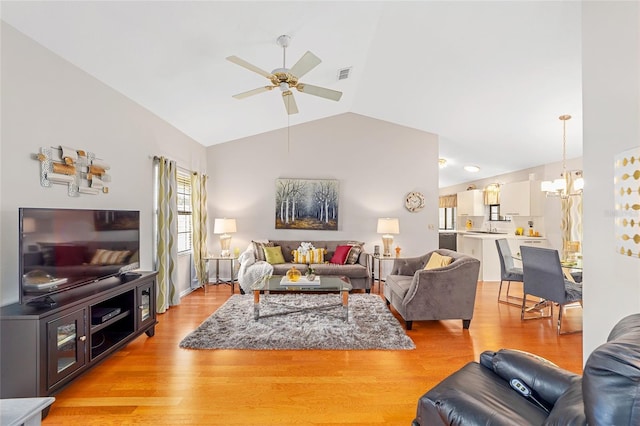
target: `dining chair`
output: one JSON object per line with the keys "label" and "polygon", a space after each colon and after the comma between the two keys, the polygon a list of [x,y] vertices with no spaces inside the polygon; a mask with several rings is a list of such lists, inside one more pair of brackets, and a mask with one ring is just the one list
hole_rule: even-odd
{"label": "dining chair", "polygon": [[[554,303],[559,305],[557,328],[558,334],[567,334],[562,332],[562,317],[565,306],[579,302],[582,306],[582,285],[565,278],[562,268],[559,255],[557,250],[537,247],[520,246],[522,258],[524,283],[524,293],[521,311],[521,320],[538,318],[553,317],[553,307]],[[531,318],[525,318],[525,311],[532,310],[526,306],[528,295],[540,298],[550,306],[550,316],[538,316]],[[581,329],[573,332],[582,331]]]}
{"label": "dining chair", "polygon": [[[512,300],[522,301],[522,298],[518,297],[510,296],[510,286],[512,281],[523,283],[523,269],[519,267],[515,267],[512,255],[508,243],[507,239],[502,238],[495,240],[500,262],[501,274],[501,279],[498,294],[498,302],[518,306],[521,304],[511,301]],[[505,280],[507,283],[506,297],[502,300],[502,287]]]}

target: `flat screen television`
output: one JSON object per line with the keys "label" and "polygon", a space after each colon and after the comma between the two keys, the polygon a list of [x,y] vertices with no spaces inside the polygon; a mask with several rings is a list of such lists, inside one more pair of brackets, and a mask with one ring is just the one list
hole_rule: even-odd
{"label": "flat screen television", "polygon": [[140,224],[140,211],[39,208],[19,208],[19,263],[20,303],[40,304],[44,300],[50,300],[51,295],[117,275],[139,268]]}

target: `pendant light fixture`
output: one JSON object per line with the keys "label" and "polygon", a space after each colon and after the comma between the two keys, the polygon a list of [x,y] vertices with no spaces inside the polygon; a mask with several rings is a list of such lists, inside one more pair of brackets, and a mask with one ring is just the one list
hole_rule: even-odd
{"label": "pendant light fixture", "polygon": [[554,197],[567,198],[571,196],[581,196],[584,184],[582,176],[582,170],[567,171],[566,164],[566,122],[572,117],[569,115],[562,115],[558,118],[563,122],[563,137],[562,142],[563,146],[562,159],[562,171],[561,178],[550,181],[543,181],[541,184],[541,190],[546,192],[547,197]]}

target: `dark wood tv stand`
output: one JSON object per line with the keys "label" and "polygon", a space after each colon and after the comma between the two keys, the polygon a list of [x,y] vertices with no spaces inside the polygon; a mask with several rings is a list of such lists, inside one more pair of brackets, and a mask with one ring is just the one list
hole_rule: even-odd
{"label": "dark wood tv stand", "polygon": [[41,397],[53,395],[73,380],[143,333],[150,337],[154,335],[156,320],[156,272],[143,272],[139,277],[135,276],[128,281],[113,277],[50,296],[57,304],[52,307],[40,308],[17,303],[0,308],[0,371],[1,375],[0,398]]}

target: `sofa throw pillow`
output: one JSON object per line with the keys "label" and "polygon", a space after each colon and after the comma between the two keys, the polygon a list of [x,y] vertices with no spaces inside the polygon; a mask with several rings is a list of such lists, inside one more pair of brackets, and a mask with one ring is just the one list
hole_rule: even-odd
{"label": "sofa throw pillow", "polygon": [[264,249],[265,260],[271,264],[281,264],[285,263],[281,248],[280,246],[276,246],[272,247],[265,246]]}
{"label": "sofa throw pillow", "polygon": [[306,254],[302,254],[299,250],[294,250],[291,252],[293,256],[293,263],[302,264],[306,264],[307,262],[307,256]]}
{"label": "sofa throw pillow", "polygon": [[112,265],[121,264],[125,262],[126,257],[132,253],[127,250],[120,251],[116,251],[101,249],[97,249],[95,253],[90,262],[91,265]]}
{"label": "sofa throw pillow", "polygon": [[265,241],[252,241],[253,246],[253,250],[255,253],[256,261],[264,261],[266,260],[265,256],[264,247],[274,247],[275,244],[273,242]]}
{"label": "sofa throw pillow", "polygon": [[334,254],[330,260],[330,263],[335,264],[344,264],[346,260],[350,250],[351,250],[352,246],[348,245],[341,245],[336,247]]}
{"label": "sofa throw pillow", "polygon": [[324,263],[324,256],[326,252],[326,248],[315,248],[309,252],[309,263],[314,263],[318,264],[320,263]]}
{"label": "sofa throw pillow", "polygon": [[324,263],[324,256],[326,249],[322,248],[314,249],[308,250],[306,254],[301,254],[299,250],[292,250],[293,259],[293,263],[307,264],[316,263]]}
{"label": "sofa throw pillow", "polygon": [[450,264],[453,260],[453,258],[449,256],[443,256],[436,252],[433,252],[427,263],[424,268],[426,270],[430,270],[446,266]]}
{"label": "sofa throw pillow", "polygon": [[355,245],[352,245],[349,251],[346,259],[345,264],[355,264],[358,260],[359,256],[363,249],[361,245],[357,244],[353,244]]}

